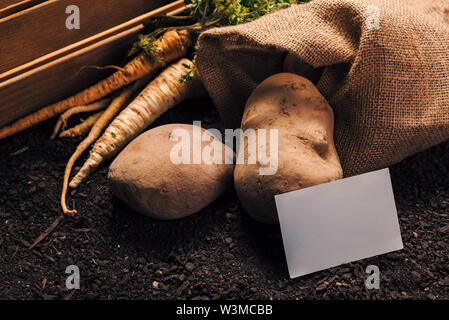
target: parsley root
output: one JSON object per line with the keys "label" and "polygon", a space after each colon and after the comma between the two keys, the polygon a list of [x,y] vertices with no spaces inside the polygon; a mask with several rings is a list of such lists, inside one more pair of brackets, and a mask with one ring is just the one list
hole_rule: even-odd
{"label": "parsley root", "polygon": [[105,99],[98,101],[88,105],[82,106],[73,107],[63,113],[59,118],[51,136],[50,139],[54,139],[59,131],[62,125],[64,124],[64,128],[65,128],[67,121],[71,116],[79,113],[96,111],[102,109],[103,109],[107,106],[110,101],[110,99]]}
{"label": "parsley root", "polygon": [[125,89],[122,93],[115,98],[109,106],[102,114],[92,128],[89,134],[78,146],[66,165],[61,196],[61,205],[62,209],[65,214],[74,214],[78,211],[68,209],[66,203],[66,195],[68,183],[72,167],[81,154],[98,138],[102,131],[118,112],[125,104],[134,92],[138,89],[141,84],[138,81],[133,87]]}
{"label": "parsley root", "polygon": [[[75,188],[104,161],[117,153],[139,134],[149,125],[170,108],[186,99],[204,95],[205,91],[197,74],[193,62],[187,59],[181,59],[166,69],[157,77],[113,120],[102,136],[94,145],[89,157],[70,183],[70,188]],[[186,79],[186,74],[192,75]]]}
{"label": "parsley root", "polygon": [[76,137],[80,136],[89,131],[103,113],[103,111],[100,111],[90,116],[85,120],[79,124],[69,129],[63,131],[59,134],[59,138],[63,138]]}
{"label": "parsley root", "polygon": [[164,33],[155,43],[156,48],[152,57],[142,52],[123,67],[123,71],[117,71],[107,78],[73,96],[41,109],[11,124],[0,129],[0,139],[6,138],[45,120],[49,119],[65,111],[74,106],[85,105],[100,99],[142,77],[156,70],[164,63],[168,63],[184,56],[187,50],[192,44],[191,36],[187,30],[169,30]]}

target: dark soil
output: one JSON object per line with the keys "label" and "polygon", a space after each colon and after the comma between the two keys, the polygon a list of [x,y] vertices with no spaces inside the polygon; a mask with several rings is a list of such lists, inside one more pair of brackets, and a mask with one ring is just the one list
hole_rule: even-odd
{"label": "dark soil", "polygon": [[[66,162],[81,139],[48,141],[54,120],[0,142],[0,299],[177,299],[314,299],[318,298],[339,299],[345,298],[368,299],[449,299],[449,141],[407,159],[391,168],[392,177],[404,245],[403,250],[330,269],[293,280],[289,279],[279,227],[257,224],[245,214],[232,190],[197,214],[177,221],[157,221],[136,214],[122,202],[113,196],[107,182],[107,165],[70,196],[80,214],[73,217],[65,217],[53,233],[33,250],[27,248],[60,214],[59,203],[60,187]],[[193,101],[179,106],[160,119],[156,125],[171,122],[191,123],[195,119],[202,119],[205,127],[216,127],[217,114],[208,102]],[[365,268],[372,263],[379,266],[381,273],[381,290],[366,290],[364,284],[366,277]],[[68,291],[65,287],[65,268],[73,263],[80,268],[81,289]]]}

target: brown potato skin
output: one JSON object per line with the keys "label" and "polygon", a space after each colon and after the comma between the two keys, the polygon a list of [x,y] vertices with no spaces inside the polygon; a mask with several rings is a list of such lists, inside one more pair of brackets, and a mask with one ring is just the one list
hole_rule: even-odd
{"label": "brown potato skin", "polygon": [[[174,164],[170,159],[170,149],[179,142],[170,139],[171,132],[175,129],[182,128],[190,132],[190,137],[192,137],[193,126],[184,124],[170,124],[157,127],[144,133],[132,141],[116,158],[111,164],[108,175],[113,192],[117,196],[136,211],[150,217],[164,220],[181,218],[199,211],[220,196],[232,183],[233,164]],[[209,143],[202,142],[202,150]]]}
{"label": "brown potato skin", "polygon": [[[236,164],[234,172],[234,182],[237,194],[244,208],[251,217],[260,222],[274,224],[279,223],[274,199],[275,195],[324,183],[343,178],[343,172],[333,139],[334,121],[333,110],[315,86],[306,78],[290,73],[280,73],[269,77],[265,80],[253,91],[246,104],[241,126],[242,130],[253,129],[278,129],[278,171],[273,175],[259,175],[260,163],[248,164],[246,151],[244,164]],[[245,138],[243,145],[248,151],[248,142]]]}

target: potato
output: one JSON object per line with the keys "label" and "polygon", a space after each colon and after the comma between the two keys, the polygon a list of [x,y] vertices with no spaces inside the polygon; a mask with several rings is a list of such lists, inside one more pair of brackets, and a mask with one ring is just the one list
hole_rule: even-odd
{"label": "potato", "polygon": [[[241,163],[237,162],[234,172],[234,182],[238,197],[247,213],[256,220],[266,223],[279,223],[274,200],[275,195],[328,182],[342,178],[343,174],[339,158],[335,148],[333,138],[334,118],[332,109],[313,83],[303,77],[290,73],[280,73],[269,77],[265,80],[253,91],[246,104],[241,125],[243,132],[249,129],[267,129],[267,136],[270,129],[278,129],[278,155],[277,172],[271,175],[261,175],[260,168],[267,166],[259,161],[254,164],[248,164],[248,139],[244,139],[240,146],[239,155],[245,161]],[[267,137],[267,151],[270,140]]]}
{"label": "potato", "polygon": [[[232,174],[234,165],[232,163],[233,151],[229,150],[231,157],[230,164],[224,164],[225,148],[230,149],[213,137],[211,133],[201,128],[183,124],[170,124],[154,128],[142,134],[131,142],[116,158],[111,165],[109,171],[109,177],[113,192],[122,200],[139,213],[158,219],[176,219],[192,214],[200,210],[212,202],[224,192],[226,188],[232,185]],[[194,129],[202,135],[210,138],[210,142],[197,140],[202,154],[209,154],[223,160],[223,164],[218,164],[218,160],[209,164],[205,163],[204,158],[199,160],[200,164],[193,164],[193,141]],[[189,153],[184,153],[186,163],[175,164],[180,161],[181,149],[175,147],[182,146],[182,136],[178,130],[188,134],[186,149]],[[174,164],[173,160],[172,155],[178,157]]]}

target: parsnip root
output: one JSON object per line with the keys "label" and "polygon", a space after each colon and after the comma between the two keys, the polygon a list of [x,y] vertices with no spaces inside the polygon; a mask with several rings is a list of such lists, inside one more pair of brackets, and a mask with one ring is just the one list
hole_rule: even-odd
{"label": "parsnip root", "polygon": [[63,138],[76,137],[81,136],[89,131],[103,113],[103,111],[100,111],[90,116],[85,120],[79,124],[69,129],[63,131],[59,134],[59,138]]}
{"label": "parsnip root", "polygon": [[142,84],[139,80],[133,87],[125,89],[122,93],[115,98],[107,109],[103,113],[92,128],[89,134],[78,146],[66,165],[61,196],[61,206],[64,214],[75,214],[78,212],[74,209],[68,209],[66,203],[66,197],[68,182],[73,165],[79,157],[100,135],[102,131],[118,112],[125,104],[135,91],[139,89]]}
{"label": "parsnip root", "polygon": [[[141,53],[123,67],[124,71],[117,71],[107,78],[73,96],[41,109],[11,124],[0,129],[0,140],[13,135],[36,124],[51,118],[65,111],[74,106],[85,105],[94,102],[146,75],[160,68],[161,64],[148,56],[144,53]],[[157,40],[156,44],[159,49],[155,54],[156,58],[166,63],[176,60],[185,55],[188,49],[192,44],[191,36],[187,30],[168,30]]]}
{"label": "parsnip root", "polygon": [[[194,63],[187,59],[182,59],[170,66],[151,82],[111,123],[102,136],[94,145],[89,157],[79,171],[71,181],[69,185],[71,188],[75,188],[88,176],[102,164],[105,160],[110,158],[121,150],[128,143],[145,129],[149,125],[170,108],[176,105],[186,99],[196,97],[205,96],[206,94],[195,68]],[[192,71],[192,78],[186,81],[181,81],[182,77]]]}
{"label": "parsnip root", "polygon": [[58,120],[55,126],[52,134],[50,138],[50,139],[54,139],[58,133],[61,127],[65,128],[67,124],[67,120],[73,115],[80,113],[96,111],[102,109],[103,109],[109,104],[110,100],[111,99],[103,99],[88,105],[82,106],[73,107],[68,110],[61,115]]}

